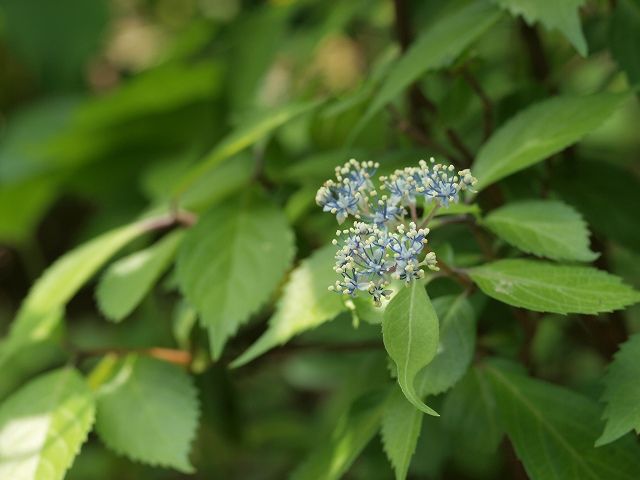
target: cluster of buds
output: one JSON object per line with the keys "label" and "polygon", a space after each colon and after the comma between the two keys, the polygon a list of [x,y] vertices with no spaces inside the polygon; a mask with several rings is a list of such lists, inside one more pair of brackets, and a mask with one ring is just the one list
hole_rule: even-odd
{"label": "cluster of buds", "polygon": [[427,241],[428,229],[417,229],[415,223],[411,222],[408,229],[402,224],[397,225],[396,230],[391,232],[376,225],[356,221],[352,228],[337,231],[338,239],[334,239],[333,244],[340,245],[335,257],[336,261],[334,268],[341,278],[328,288],[339,293],[354,296],[360,291],[366,291],[372,296],[376,305],[380,305],[383,299],[387,299],[392,292],[388,287],[393,279],[408,282],[424,277],[423,265],[432,270],[438,270],[435,255],[431,251],[420,261],[420,257]]}
{"label": "cluster of buds", "polygon": [[338,248],[334,269],[340,278],[328,289],[354,297],[359,291],[367,291],[378,306],[393,293],[388,287],[393,279],[408,283],[425,276],[424,267],[437,272],[438,268],[435,254],[429,250],[424,254],[429,228],[418,228],[413,221],[406,225],[407,208],[415,212],[417,199],[423,197],[425,203],[446,206],[459,201],[459,192],[472,189],[477,181],[467,169],[456,173],[453,166],[437,165],[432,157],[429,164],[422,159],[417,167],[409,167],[396,171],[387,177],[380,177],[380,190],[385,193],[379,196],[372,179],[379,165],[373,162],[359,162],[352,159],[341,167],[336,167],[336,180],[329,180],[317,191],[316,202],[326,211],[335,215],[340,225],[350,216],[356,219],[352,227],[337,231],[337,238],[333,242]]}

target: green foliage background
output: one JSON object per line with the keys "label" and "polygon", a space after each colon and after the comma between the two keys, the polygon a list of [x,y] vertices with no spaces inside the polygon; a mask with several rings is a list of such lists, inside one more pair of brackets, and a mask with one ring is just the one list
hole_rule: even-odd
{"label": "green foliage background", "polygon": [[[640,107],[640,0],[569,0],[0,0],[0,479],[334,479],[640,479],[640,306]],[[432,157],[471,171],[480,180],[468,203],[441,210],[433,221],[430,242],[445,268],[425,281],[400,290],[386,309],[376,309],[366,298],[344,299],[332,292],[335,219],[314,204],[315,190],[348,158],[381,162],[380,174]]]}

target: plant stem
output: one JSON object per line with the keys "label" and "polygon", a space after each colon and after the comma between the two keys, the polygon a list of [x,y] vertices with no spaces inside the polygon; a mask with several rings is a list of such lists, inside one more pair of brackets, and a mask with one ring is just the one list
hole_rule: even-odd
{"label": "plant stem", "polygon": [[484,133],[483,137],[485,141],[490,137],[493,130],[493,105],[491,100],[475,77],[466,66],[461,69],[462,77],[476,94],[482,103],[483,111],[483,121]]}
{"label": "plant stem", "polygon": [[193,360],[191,352],[181,350],[157,347],[143,348],[131,348],[108,347],[77,351],[76,356],[78,361],[97,356],[113,355],[122,356],[134,353],[151,357],[164,361],[185,367],[189,367]]}
{"label": "plant stem", "polygon": [[434,206],[419,226],[418,229],[425,228],[434,217],[441,205],[437,200]]}

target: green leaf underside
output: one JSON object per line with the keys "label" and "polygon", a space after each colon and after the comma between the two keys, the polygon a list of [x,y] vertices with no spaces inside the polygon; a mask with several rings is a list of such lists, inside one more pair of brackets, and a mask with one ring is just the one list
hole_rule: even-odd
{"label": "green leaf underside", "polygon": [[228,338],[234,334],[239,326],[247,321],[254,312],[269,299],[290,264],[294,254],[294,244],[293,235],[282,212],[263,199],[245,197],[238,205],[226,205],[214,208],[202,217],[196,226],[187,233],[179,251],[176,274],[182,291],[190,304],[198,311],[203,326],[208,327],[213,358],[219,357]]}
{"label": "green leaf underside", "polygon": [[442,69],[453,63],[459,55],[498,20],[501,14],[500,10],[485,2],[474,2],[435,22],[433,26],[420,35],[405,54],[393,66],[389,74],[383,82],[381,87],[365,114],[354,130],[358,130],[387,104],[400,94],[411,84],[416,81],[427,72]]}
{"label": "green leaf underside", "polygon": [[[474,452],[493,454],[497,451],[504,435],[504,430],[499,420],[496,402],[488,380],[484,372],[474,366],[460,382],[455,385],[445,398],[442,409],[442,420],[448,430],[456,432],[456,440]],[[477,434],[482,431],[482,435]]]}
{"label": "green leaf underside", "polygon": [[119,321],[126,317],[136,308],[158,279],[169,266],[174,257],[178,246],[184,234],[182,231],[176,231],[169,234],[154,245],[150,247],[125,257],[110,265],[102,277],[96,291],[96,297],[99,308],[109,320]]}
{"label": "green leaf underside", "polygon": [[440,297],[432,301],[439,323],[439,345],[438,350],[433,360],[418,373],[415,381],[416,389],[421,399],[426,396],[439,394],[449,389],[465,375],[473,357],[475,346],[475,314],[465,295]]}
{"label": "green leaf underside", "polygon": [[493,389],[502,421],[518,457],[522,462],[531,480],[634,480],[640,477],[640,448],[630,439],[605,447],[595,448],[594,442],[600,431],[599,410],[595,402],[564,388],[503,370],[494,366],[487,366],[485,370]]}
{"label": "green leaf underside", "polygon": [[381,420],[385,403],[385,398],[379,391],[363,395],[352,404],[350,409],[339,418],[329,440],[319,445],[291,476],[291,480],[337,480],[343,476],[360,453],[375,435],[380,427]]}
{"label": "green leaf underside", "polygon": [[273,348],[283,344],[295,336],[305,331],[310,330],[332,319],[346,308],[340,296],[334,292],[328,291],[328,286],[334,283],[336,275],[332,268],[334,261],[335,247],[330,244],[315,252],[301,263],[292,273],[285,287],[274,314],[269,321],[269,326],[265,333],[240,356],[232,362],[231,367],[238,367],[244,365]]}
{"label": "green leaf underside", "polygon": [[585,0],[564,0],[560,2],[553,0],[493,0],[503,8],[507,9],[514,15],[522,16],[529,25],[540,22],[549,30],[556,30],[560,31],[583,57],[587,57],[587,44],[583,34],[580,22],[579,9],[585,2]]}
{"label": "green leaf underside", "polygon": [[0,478],[10,480],[62,480],[87,437],[95,419],[95,403],[93,394],[80,374],[73,368],[65,368],[42,375],[32,380],[6,400],[0,407]]}
{"label": "green leaf underside", "polygon": [[638,380],[640,376],[640,334],[636,334],[623,344],[615,356],[614,361],[610,364],[604,381],[605,387],[602,399],[606,404],[603,417],[606,421],[604,432],[597,441],[597,445],[604,445],[614,441],[632,430],[640,434],[640,384]]}
{"label": "green leaf underside", "polygon": [[584,135],[597,128],[612,114],[616,111],[629,96],[629,93],[599,93],[587,96],[559,96],[540,102],[525,109],[502,125],[482,147],[472,167],[473,174],[478,178],[477,191],[505,177],[530,166],[558,152],[581,139]]}
{"label": "green leaf underside", "polygon": [[558,260],[590,262],[599,255],[589,249],[589,233],[585,223],[579,213],[569,206],[561,202],[549,200],[530,200],[509,204],[491,212],[484,220],[484,224],[496,235],[515,247],[527,253]]}
{"label": "green leaf underside", "polygon": [[[96,430],[101,439],[110,449],[135,461],[166,467],[171,467],[186,473],[193,472],[188,456],[191,443],[196,434],[199,412],[197,393],[190,376],[177,366],[148,357],[130,355],[114,363],[111,377],[97,389],[97,407]],[[113,360],[107,357],[106,362]]]}
{"label": "green leaf underside", "polygon": [[640,301],[640,293],[622,282],[620,278],[603,271],[590,267],[557,265],[541,261],[520,259],[506,259],[489,263],[469,270],[469,275],[484,293],[495,299],[511,305],[535,311],[565,314],[572,313],[595,314],[601,312],[608,312],[619,309]]}
{"label": "green leaf underside", "polygon": [[437,352],[439,337],[438,318],[424,287],[421,282],[415,281],[400,290],[387,306],[383,318],[383,341],[387,352],[396,365],[398,382],[406,398],[417,408],[423,412],[432,415],[438,415],[435,411],[423,403],[416,389],[415,382],[418,372],[432,361]]}
{"label": "green leaf underside", "polygon": [[22,305],[13,323],[8,337],[0,354],[0,365],[21,347],[46,339],[60,322],[64,306],[104,263],[120,249],[144,231],[141,223],[134,223],[108,232],[80,246],[64,255],[50,266],[32,287]]}
{"label": "green leaf underside", "polygon": [[196,166],[184,175],[175,188],[174,194],[179,195],[186,190],[203,175],[226,159],[240,152],[261,139],[279,127],[299,116],[312,110],[320,105],[321,101],[311,101],[313,102],[296,103],[284,106],[274,111],[267,112],[252,121],[248,122],[222,139],[214,149]]}
{"label": "green leaf underside", "polygon": [[385,406],[382,421],[381,432],[383,447],[394,469],[396,480],[402,480],[406,478],[410,463],[416,447],[421,430],[423,419],[423,412],[415,408],[412,404],[408,402],[400,389],[395,388]]}

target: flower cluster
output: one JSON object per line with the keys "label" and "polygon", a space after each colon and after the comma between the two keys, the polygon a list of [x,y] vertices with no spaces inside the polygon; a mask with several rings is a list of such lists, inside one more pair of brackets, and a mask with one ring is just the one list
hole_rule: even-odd
{"label": "flower cluster", "polygon": [[433,270],[437,270],[435,254],[430,251],[421,262],[419,258],[427,241],[428,229],[417,229],[416,224],[411,222],[408,229],[400,223],[393,232],[381,228],[376,225],[357,221],[352,228],[336,231],[340,242],[336,238],[333,243],[340,246],[336,254],[336,262],[334,269],[342,278],[328,289],[354,297],[358,291],[367,291],[373,298],[377,306],[393,292],[388,287],[391,279],[403,280],[407,282],[424,277],[424,270],[420,267],[424,265]]}
{"label": "flower cluster", "polygon": [[359,162],[353,159],[340,167],[336,167],[336,180],[329,180],[317,191],[316,202],[326,211],[335,215],[341,225],[349,216],[357,219],[351,228],[339,230],[334,245],[339,245],[334,269],[341,277],[329,289],[339,293],[354,296],[360,291],[369,292],[377,306],[393,292],[389,288],[391,279],[408,282],[424,277],[423,267],[438,271],[435,253],[427,250],[424,254],[429,229],[417,227],[414,221],[405,225],[405,217],[410,210],[414,220],[418,200],[423,199],[425,206],[436,208],[458,202],[461,191],[471,190],[477,181],[468,169],[456,172],[453,166],[437,165],[432,157],[428,163],[421,159],[418,167],[409,167],[379,178],[382,195],[378,194],[372,179],[380,164],[371,161]]}

